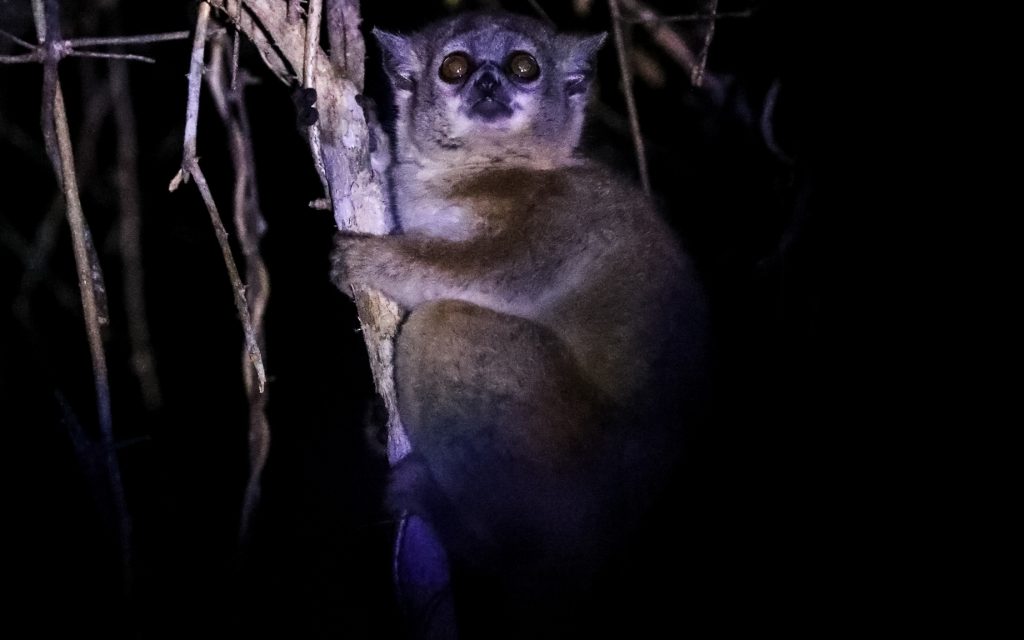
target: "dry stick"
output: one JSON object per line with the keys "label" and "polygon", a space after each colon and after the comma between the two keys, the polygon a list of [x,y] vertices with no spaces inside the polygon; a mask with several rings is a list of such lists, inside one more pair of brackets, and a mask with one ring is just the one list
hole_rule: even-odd
{"label": "dry stick", "polygon": [[[155,59],[149,57],[133,54],[125,54],[104,52],[72,51],[68,51],[59,55],[63,57],[103,58],[139,61],[150,63],[155,63]],[[42,50],[38,50],[29,53],[16,55],[6,55],[0,56],[0,63],[13,64],[20,63],[41,62],[45,60],[47,56],[46,52]]]}
{"label": "dry stick", "polygon": [[[187,39],[190,32],[183,31],[158,34],[118,37],[92,37],[56,40],[52,50],[55,57],[80,57],[120,59],[155,63],[155,59],[147,56],[119,53],[81,51],[77,48],[96,46],[142,44]],[[44,62],[48,53],[46,48],[27,43],[0,29],[0,34],[33,51],[22,54],[0,56],[0,63]]]}
{"label": "dry stick", "polygon": [[73,51],[67,55],[71,57],[94,58],[134,61],[146,62],[151,64],[156,62],[155,58],[134,54],[129,54],[105,52]]}
{"label": "dry stick", "polygon": [[190,31],[177,31],[154,34],[147,34],[135,36],[93,37],[74,38],[64,41],[73,48],[83,47],[140,44],[182,40],[189,39]]}
{"label": "dry stick", "polygon": [[[314,74],[314,67],[319,49],[319,40],[322,0],[310,0],[306,22],[305,37],[305,45],[303,54],[302,87],[315,89]],[[308,129],[309,142],[318,174],[320,176],[325,196],[330,203],[331,193],[322,151],[319,122],[315,122]]]}
{"label": "dry stick", "polygon": [[[233,29],[232,46],[232,51],[230,77],[230,91],[235,92],[238,87],[238,77],[240,53],[241,31],[237,28]],[[235,13],[233,17],[233,21],[237,26],[241,22],[242,2],[240,1],[235,4]]]}
{"label": "dry stick", "polygon": [[612,23],[614,40],[622,78],[623,89],[637,161],[640,179],[643,190],[649,196],[651,192],[649,176],[643,139],[640,130],[638,114],[633,91],[632,72],[625,45],[621,22],[621,16],[617,0],[608,0]]}
{"label": "dry stick", "polygon": [[199,7],[190,65],[187,110],[182,167],[169,184],[169,190],[173,191],[190,177],[194,179],[209,213],[228,273],[232,288],[236,308],[243,327],[247,352],[257,375],[259,390],[264,391],[266,379],[264,364],[249,314],[243,285],[230,249],[227,232],[198,162],[196,152],[199,102],[205,45],[210,9],[210,4],[203,2]]}
{"label": "dry stick", "polygon": [[[58,41],[59,37],[59,11],[54,11],[52,6],[44,7],[42,0],[33,0],[33,12],[41,58],[44,63],[41,109],[41,125],[44,141],[44,146],[58,181],[62,180],[53,114],[57,79],[57,63],[59,59]],[[54,19],[47,21],[47,13],[51,14]],[[45,0],[49,3],[53,0]]]}
{"label": "dry stick", "polygon": [[34,49],[35,45],[18,37],[13,34],[2,29],[0,29],[0,37],[3,37],[19,45],[29,49]]}
{"label": "dry stick", "polygon": [[[89,346],[92,360],[97,401],[97,409],[104,463],[116,518],[117,535],[121,556],[123,587],[126,594],[131,591],[132,575],[131,523],[127,508],[113,436],[108,374],[102,340],[100,318],[94,283],[95,271],[90,261],[88,245],[88,231],[81,206],[74,166],[74,161],[62,92],[58,79],[54,86],[53,124],[58,151],[59,167],[67,208],[67,216],[72,235],[73,246]],[[46,32],[37,21],[37,30],[40,35]],[[34,0],[34,7],[41,4],[40,0]],[[43,16],[43,11],[37,11],[37,16]]]}
{"label": "dry stick", "polygon": [[20,282],[18,299],[26,302],[34,289],[47,275],[50,258],[60,235],[63,210],[61,196],[55,196],[50,208],[38,226],[32,242],[31,249],[25,260],[25,269]]}
{"label": "dry stick", "polygon": [[141,198],[139,193],[137,125],[129,85],[128,65],[123,61],[112,61],[109,66],[109,87],[114,109],[115,130],[117,142],[117,181],[119,216],[119,238],[122,260],[125,304],[131,352],[130,362],[139,384],[144,406],[148,411],[156,411],[162,404],[162,396],[156,371],[147,320],[141,240]]}
{"label": "dry stick", "polygon": [[744,18],[751,17],[754,12],[752,8],[747,10],[727,12],[701,13],[661,16],[657,17],[649,16],[642,18],[629,18],[625,19],[625,23],[638,24],[682,22],[700,22],[708,20],[715,20],[733,18]]}
{"label": "dry stick", "polygon": [[717,10],[718,0],[708,0],[707,9],[708,18],[703,45],[698,63],[691,75],[691,81],[694,86],[700,87],[703,83],[705,69],[710,46],[714,34],[716,23],[714,17]]}
{"label": "dry stick", "polygon": [[37,228],[34,237],[30,243],[20,236],[15,229],[0,223],[0,238],[24,266],[18,293],[12,305],[12,310],[26,328],[30,328],[34,325],[31,314],[30,296],[37,285],[45,280],[47,288],[61,307],[73,312],[79,305],[79,297],[66,285],[58,279],[44,279],[48,272],[49,259],[60,233],[62,221],[64,217],[63,196],[57,195],[53,199],[42,221]]}
{"label": "dry stick", "polygon": [[44,54],[38,51],[35,51],[30,53],[13,55],[0,55],[0,63],[6,64],[35,63],[42,61]]}
{"label": "dry stick", "polygon": [[[131,522],[124,493],[113,435],[108,375],[101,333],[101,325],[96,286],[99,265],[91,262],[89,247],[89,234],[81,205],[75,171],[70,132],[67,121],[62,91],[56,73],[56,59],[46,62],[53,67],[53,104],[49,112],[54,120],[44,123],[44,127],[52,130],[59,163],[55,168],[59,175],[65,197],[85,322],[93,369],[101,443],[111,500],[116,519],[115,525],[121,558],[123,588],[126,595],[132,590],[132,571]],[[32,0],[37,36],[43,45],[44,34],[60,34],[56,23],[60,13],[52,0],[44,11],[42,0]]]}
{"label": "dry stick", "polygon": [[[653,40],[661,47],[663,51],[686,71],[691,77],[698,64],[697,56],[692,52],[680,34],[661,21],[661,16],[651,9],[640,0],[617,0],[623,9],[631,14],[641,22]],[[703,78],[704,83],[703,87],[714,96],[721,95],[723,88],[720,81],[712,75]]]}
{"label": "dry stick", "polygon": [[550,17],[548,13],[543,9],[537,0],[527,0],[533,10],[550,26],[555,26],[554,21]]}
{"label": "dry stick", "polygon": [[[217,110],[229,133],[231,155],[236,172],[234,194],[234,220],[243,253],[246,258],[246,287],[250,313],[260,346],[264,346],[264,317],[269,295],[269,277],[259,252],[259,242],[267,225],[259,209],[255,161],[243,90],[230,88],[233,74],[225,74],[225,62],[232,54],[225,50],[222,38],[213,42],[206,79]],[[245,540],[261,493],[261,480],[269,452],[271,434],[265,411],[267,396],[258,392],[251,368],[245,367],[245,382],[249,405],[249,475],[241,512],[240,539]]]}

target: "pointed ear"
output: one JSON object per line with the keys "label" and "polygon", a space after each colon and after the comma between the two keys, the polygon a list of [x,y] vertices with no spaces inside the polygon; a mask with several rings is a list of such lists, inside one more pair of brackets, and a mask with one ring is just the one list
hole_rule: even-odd
{"label": "pointed ear", "polygon": [[384,68],[396,90],[411,91],[414,87],[419,66],[419,61],[414,51],[410,37],[384,31],[374,28],[372,32],[380,46],[382,53]]}
{"label": "pointed ear", "polygon": [[607,37],[607,33],[602,33],[590,36],[563,35],[562,47],[564,53],[565,83],[566,91],[569,96],[585,94],[589,87],[594,71],[597,53]]}

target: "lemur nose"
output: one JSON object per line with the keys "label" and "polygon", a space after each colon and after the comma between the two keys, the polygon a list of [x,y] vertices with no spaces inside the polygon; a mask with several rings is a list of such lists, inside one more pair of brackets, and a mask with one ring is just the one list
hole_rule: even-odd
{"label": "lemur nose", "polygon": [[496,76],[490,71],[484,71],[481,75],[475,82],[476,87],[485,92],[489,92],[498,86],[499,82]]}

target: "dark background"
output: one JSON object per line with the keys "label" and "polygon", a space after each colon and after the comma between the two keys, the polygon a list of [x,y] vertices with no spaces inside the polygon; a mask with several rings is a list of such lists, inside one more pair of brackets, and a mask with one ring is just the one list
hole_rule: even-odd
{"label": "dark background", "polygon": [[[92,149],[75,148],[84,206],[105,272],[112,318],[107,337],[115,429],[128,504],[134,520],[136,584],[129,606],[119,598],[117,550],[68,434],[71,421],[95,433],[94,393],[68,232],[64,223],[30,290],[23,288],[28,266],[17,248],[32,241],[58,190],[39,133],[41,66],[0,64],[0,345],[0,394],[4,468],[12,472],[4,507],[8,578],[17,595],[12,608],[32,621],[35,636],[74,631],[143,637],[286,634],[298,637],[391,637],[398,627],[389,583],[391,522],[380,504],[387,469],[372,429],[372,387],[353,305],[327,281],[332,215],[305,207],[320,190],[285,87],[264,70],[253,50],[243,48],[242,63],[262,80],[248,91],[262,209],[269,226],[261,248],[272,280],[264,354],[270,379],[268,413],[274,439],[250,544],[237,544],[239,510],[247,472],[247,407],[241,374],[242,339],[223,264],[205,209],[192,185],[166,192],[180,162],[189,41],[139,47],[158,62],[132,65],[132,99],[138,121],[146,298],[163,403],[159,411],[146,411],[131,373],[116,232],[115,166],[111,120],[101,123]],[[663,88],[636,84],[654,189],[706,281],[715,318],[713,419],[692,429],[676,509],[649,561],[667,586],[637,585],[642,594],[665,604],[680,629],[732,631],[844,629],[889,606],[885,589],[860,589],[860,580],[872,571],[873,525],[864,521],[863,489],[877,472],[860,454],[865,440],[883,434],[870,415],[887,374],[864,374],[873,357],[864,337],[869,318],[850,266],[858,197],[837,160],[851,135],[831,90],[841,72],[831,59],[832,24],[793,5],[751,1],[720,3],[719,11],[754,9],[751,17],[721,20],[710,48],[709,67],[728,89],[717,97],[701,91],[637,29],[634,41],[652,53],[667,77]],[[196,13],[193,2],[64,2],[64,36],[134,34],[190,29]],[[598,95],[605,108],[587,132],[588,149],[627,172],[635,172],[613,46],[601,51]],[[232,176],[225,134],[204,97],[199,139],[201,163],[224,211],[229,211]],[[81,136],[89,98],[106,72],[102,62],[67,59],[60,66],[73,137]],[[441,3],[365,2],[363,26],[408,31],[446,13]],[[578,19],[567,2],[543,2],[560,28],[592,32],[609,29],[606,2],[597,2],[590,18]],[[0,28],[33,41],[28,0],[0,0]],[[760,120],[773,81],[781,87],[770,120],[784,159],[766,147]],[[371,45],[366,93],[382,96],[376,51]],[[650,2],[663,13],[691,13],[699,2]],[[683,22],[677,26],[698,51],[701,31]],[[502,2],[503,6],[530,14],[528,2]],[[0,54],[21,52],[0,39]]]}

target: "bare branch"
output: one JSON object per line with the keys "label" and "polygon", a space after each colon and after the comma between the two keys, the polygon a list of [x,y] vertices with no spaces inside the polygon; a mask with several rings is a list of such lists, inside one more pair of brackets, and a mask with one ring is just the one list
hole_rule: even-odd
{"label": "bare branch", "polygon": [[72,311],[80,305],[79,297],[59,279],[47,278],[49,259],[60,235],[64,216],[63,197],[58,195],[54,197],[45,215],[35,231],[35,235],[30,244],[21,238],[14,229],[4,224],[0,224],[0,237],[8,247],[22,262],[24,267],[17,296],[12,306],[18,316],[27,326],[31,325],[29,303],[30,297],[36,286],[44,282],[61,306]]}
{"label": "bare branch", "polygon": [[[89,250],[88,230],[80,202],[70,135],[60,83],[56,76],[56,58],[51,58],[46,63],[53,68],[53,95],[54,103],[49,111],[54,120],[50,123],[57,146],[59,163],[54,169],[59,172],[67,206],[67,216],[72,235],[74,252],[88,340],[93,367],[98,419],[105,465],[116,519],[115,525],[121,554],[123,585],[126,593],[130,592],[132,581],[131,519],[128,513],[113,436],[108,374],[103,346],[99,306],[96,296],[98,265],[93,263]],[[45,33],[52,43],[59,32],[54,24],[59,16],[55,0],[49,0],[45,12],[42,0],[33,0],[33,8],[36,19],[37,36],[42,41]]]}
{"label": "bare branch", "polygon": [[132,36],[96,37],[73,38],[65,41],[67,45],[73,48],[100,46],[123,45],[141,44],[183,40],[187,40],[190,35],[189,30],[163,33]]}
{"label": "bare branch", "polygon": [[[60,167],[59,151],[57,145],[53,111],[55,102],[58,54],[57,42],[59,35],[58,12],[54,11],[50,0],[46,0],[47,4],[44,8],[43,0],[33,0],[33,15],[44,68],[40,117],[45,149],[58,181],[64,179]],[[47,20],[47,13],[52,14],[52,19]]]}
{"label": "bare branch", "polygon": [[777,78],[771,85],[768,90],[765,99],[765,103],[761,115],[759,123],[762,136],[768,149],[783,163],[793,165],[794,159],[779,145],[775,136],[774,125],[774,118],[778,95],[780,88],[780,82]]}
{"label": "bare branch", "polygon": [[651,191],[644,144],[639,124],[639,119],[633,92],[632,72],[622,30],[621,17],[618,0],[608,0],[612,20],[613,34],[622,80],[622,88],[625,98],[637,161],[640,180],[643,189],[646,194],[650,195]]}
{"label": "bare branch", "polygon": [[[154,58],[134,54],[82,51],[78,48],[95,46],[140,44],[187,39],[190,33],[186,31],[119,37],[87,37],[53,41],[52,53],[54,58],[72,57],[121,59],[154,63]],[[0,55],[0,63],[43,62],[47,57],[47,48],[28,43],[0,29],[0,35],[10,39],[23,46],[33,50],[29,53],[14,55]]]}
{"label": "bare branch", "polygon": [[41,50],[23,54],[11,55],[0,55],[0,63],[7,64],[13,64],[39,62],[43,60],[45,55]]}
{"label": "bare branch", "polygon": [[34,49],[37,47],[31,43],[20,38],[0,28],[0,36],[28,49]]}
{"label": "bare branch", "polygon": [[[254,330],[261,349],[264,345],[263,320],[269,296],[269,277],[259,251],[259,242],[267,226],[259,207],[255,157],[251,143],[252,139],[242,89],[230,88],[231,78],[224,66],[233,64],[221,38],[213,41],[208,72],[206,79],[219,114],[228,131],[232,158],[235,169],[234,207],[234,220],[243,253],[246,259],[246,293]],[[249,401],[249,475],[241,514],[240,537],[245,539],[261,493],[261,478],[269,453],[271,434],[265,411],[267,396],[258,391],[252,368],[244,367],[246,389]]]}
{"label": "bare branch", "polygon": [[[650,8],[640,0],[617,0],[623,9],[635,20],[643,24],[652,39],[660,46],[662,50],[692,77],[699,64],[698,58],[686,43],[680,34],[662,21],[661,16]],[[720,82],[712,75],[703,77],[703,88],[713,95],[721,95],[723,88]]]}
{"label": "bare branch", "polygon": [[113,106],[117,147],[117,182],[119,213],[119,239],[122,259],[125,305],[131,352],[130,362],[139,384],[144,406],[150,411],[158,410],[162,404],[162,396],[150,339],[145,298],[145,281],[141,242],[141,197],[139,192],[137,124],[129,86],[129,68],[124,61],[114,60],[109,65],[109,81],[111,101]]}
{"label": "bare branch", "polygon": [[148,63],[156,63],[155,59],[150,57],[134,54],[103,52],[73,51],[66,55],[69,57],[95,58],[145,62]]}
{"label": "bare branch", "polygon": [[[704,74],[711,41],[714,34],[716,24],[716,20],[712,19],[708,19],[705,29],[705,35],[699,61],[692,73],[691,80],[693,85],[699,87],[703,85]],[[717,10],[718,0],[708,0],[707,5],[707,12],[709,16],[714,16]]]}
{"label": "bare branch", "polygon": [[555,26],[554,22],[549,15],[543,8],[537,0],[527,0],[533,10],[541,17],[541,19],[551,26]]}
{"label": "bare branch", "polygon": [[[232,44],[232,50],[230,74],[230,84],[229,88],[233,92],[238,89],[238,77],[239,69],[240,49],[242,34],[237,28],[233,31]],[[241,3],[239,2],[236,6],[235,24],[240,23],[241,9]]]}
{"label": "bare branch", "polygon": [[[393,226],[385,205],[385,193],[369,165],[368,130],[362,110],[356,99],[363,87],[353,80],[363,77],[352,69],[340,69],[318,50],[313,66],[321,135],[322,159],[328,183],[336,223],[344,230],[366,233],[388,233]],[[398,452],[389,456],[394,462],[403,452],[404,433],[397,411],[397,402],[394,389],[393,342],[400,316],[397,305],[377,293],[358,292],[356,299],[375,383],[388,409],[389,451]],[[283,80],[289,83],[295,80],[291,70],[301,69],[306,59],[306,39],[302,30],[294,29],[287,19],[285,6],[277,0],[247,0],[240,27],[254,43],[268,65]],[[227,10],[227,0],[208,0],[216,9]],[[344,0],[356,12],[358,3],[354,0]],[[347,38],[361,37],[354,27]],[[363,60],[352,62],[362,66]]]}
{"label": "bare branch", "polygon": [[228,273],[233,291],[236,308],[243,327],[247,352],[257,375],[260,393],[264,390],[266,378],[261,352],[254,332],[245,297],[245,289],[230,250],[227,232],[200,167],[196,155],[199,102],[207,29],[211,5],[204,2],[199,7],[190,65],[185,134],[181,169],[172,180],[169,188],[173,191],[190,177],[194,179],[209,213]]}
{"label": "bare branch", "polygon": [[753,9],[728,12],[720,12],[708,14],[702,13],[665,16],[656,16],[648,15],[644,17],[634,18],[624,18],[625,23],[640,24],[682,22],[693,22],[716,21],[721,19],[742,18],[746,18],[751,17],[754,13]]}
{"label": "bare branch", "polygon": [[[306,23],[303,57],[302,85],[306,88],[315,88],[314,75],[314,67],[320,49],[319,40],[322,0],[310,0]],[[320,134],[320,122],[314,122],[308,129],[308,137],[313,156],[314,162],[322,183],[325,195],[330,198],[331,194],[324,162]]]}

